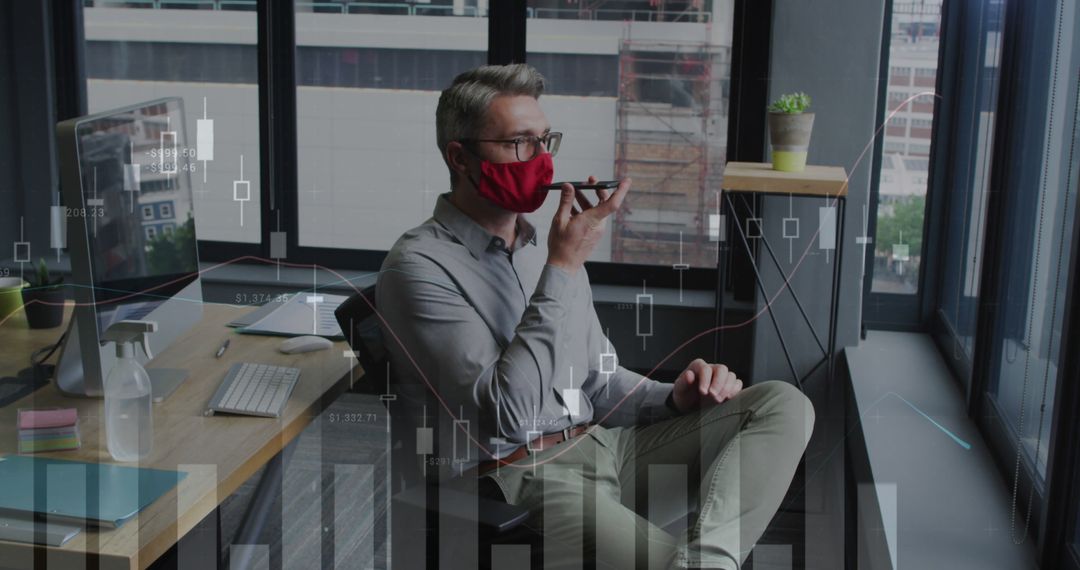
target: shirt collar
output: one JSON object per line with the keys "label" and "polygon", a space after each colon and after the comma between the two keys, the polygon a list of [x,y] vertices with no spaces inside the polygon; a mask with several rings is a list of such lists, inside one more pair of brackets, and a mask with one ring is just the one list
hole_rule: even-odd
{"label": "shirt collar", "polygon": [[[490,233],[449,201],[450,192],[439,195],[433,213],[434,219],[448,229],[458,240],[462,242],[474,257],[478,259],[486,252],[505,251],[506,247],[503,239]],[[535,227],[520,213],[517,218],[517,234],[515,246],[515,251],[527,244],[537,245]]]}

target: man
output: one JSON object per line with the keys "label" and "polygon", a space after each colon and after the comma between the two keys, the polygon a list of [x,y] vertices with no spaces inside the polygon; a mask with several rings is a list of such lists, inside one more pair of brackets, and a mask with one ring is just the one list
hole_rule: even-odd
{"label": "man", "polygon": [[[738,568],[780,505],[813,428],[813,410],[808,400],[788,383],[766,382],[748,387],[726,366],[696,359],[670,384],[645,378],[618,365],[596,315],[584,263],[602,235],[607,220],[623,203],[632,181],[624,179],[613,192],[597,191],[597,203],[564,183],[545,247],[537,243],[535,227],[522,214],[536,210],[544,201],[561,135],[553,131],[537,101],[544,88],[543,76],[527,65],[485,66],[459,75],[440,97],[436,114],[437,144],[450,171],[452,191],[439,196],[432,218],[404,234],[389,252],[378,280],[377,301],[392,368],[403,400],[423,422],[438,421],[442,427],[435,462],[443,479],[482,480],[499,498],[530,510],[529,527],[542,534],[545,567],[580,566],[584,559],[606,568]],[[689,528],[675,536],[657,526],[686,516],[696,512]]]}

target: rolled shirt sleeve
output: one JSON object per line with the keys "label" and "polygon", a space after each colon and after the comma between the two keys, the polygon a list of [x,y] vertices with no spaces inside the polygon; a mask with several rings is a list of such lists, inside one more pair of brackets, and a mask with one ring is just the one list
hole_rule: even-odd
{"label": "rolled shirt sleeve", "polygon": [[666,401],[673,388],[673,384],[660,382],[637,373],[617,364],[618,358],[611,342],[604,334],[592,300],[591,290],[589,290],[589,341],[591,353],[599,355],[605,353],[615,356],[614,372],[603,373],[603,356],[595,360],[584,388],[594,406],[594,421],[606,426],[626,426],[646,424],[676,416],[676,412],[666,405]]}

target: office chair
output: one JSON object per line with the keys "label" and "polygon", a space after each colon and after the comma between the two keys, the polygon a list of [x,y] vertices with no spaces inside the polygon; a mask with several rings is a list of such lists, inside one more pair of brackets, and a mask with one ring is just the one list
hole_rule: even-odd
{"label": "office chair", "polygon": [[[481,496],[441,487],[435,482],[437,469],[431,469],[430,477],[425,477],[421,466],[424,456],[417,454],[417,422],[411,421],[393,395],[383,399],[390,417],[391,560],[394,568],[436,568],[440,566],[439,524],[445,526],[441,537],[445,542],[453,529],[477,529],[480,567],[490,565],[491,545],[515,532],[515,536],[528,535],[519,528],[528,516],[528,510]],[[385,379],[394,393],[393,380],[375,309],[375,286],[373,285],[343,302],[335,312],[335,316],[364,372],[364,378],[371,387],[379,387],[378,393],[382,393],[381,381]],[[433,441],[438,442],[438,421],[432,421]],[[528,542],[535,544],[537,539],[533,536]],[[417,548],[424,543],[426,548]]]}

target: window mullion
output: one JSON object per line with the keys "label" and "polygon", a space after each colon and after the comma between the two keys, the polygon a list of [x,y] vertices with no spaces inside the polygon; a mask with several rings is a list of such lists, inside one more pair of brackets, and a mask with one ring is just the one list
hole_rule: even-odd
{"label": "window mullion", "polygon": [[297,143],[295,9],[294,0],[276,0],[258,2],[259,113],[260,119],[261,216],[261,256],[271,258],[272,232],[285,232],[286,254],[298,248]]}
{"label": "window mullion", "polygon": [[522,63],[526,61],[526,0],[502,0],[489,3],[488,22],[488,40],[489,44],[488,55],[488,64],[501,65],[512,63]]}

